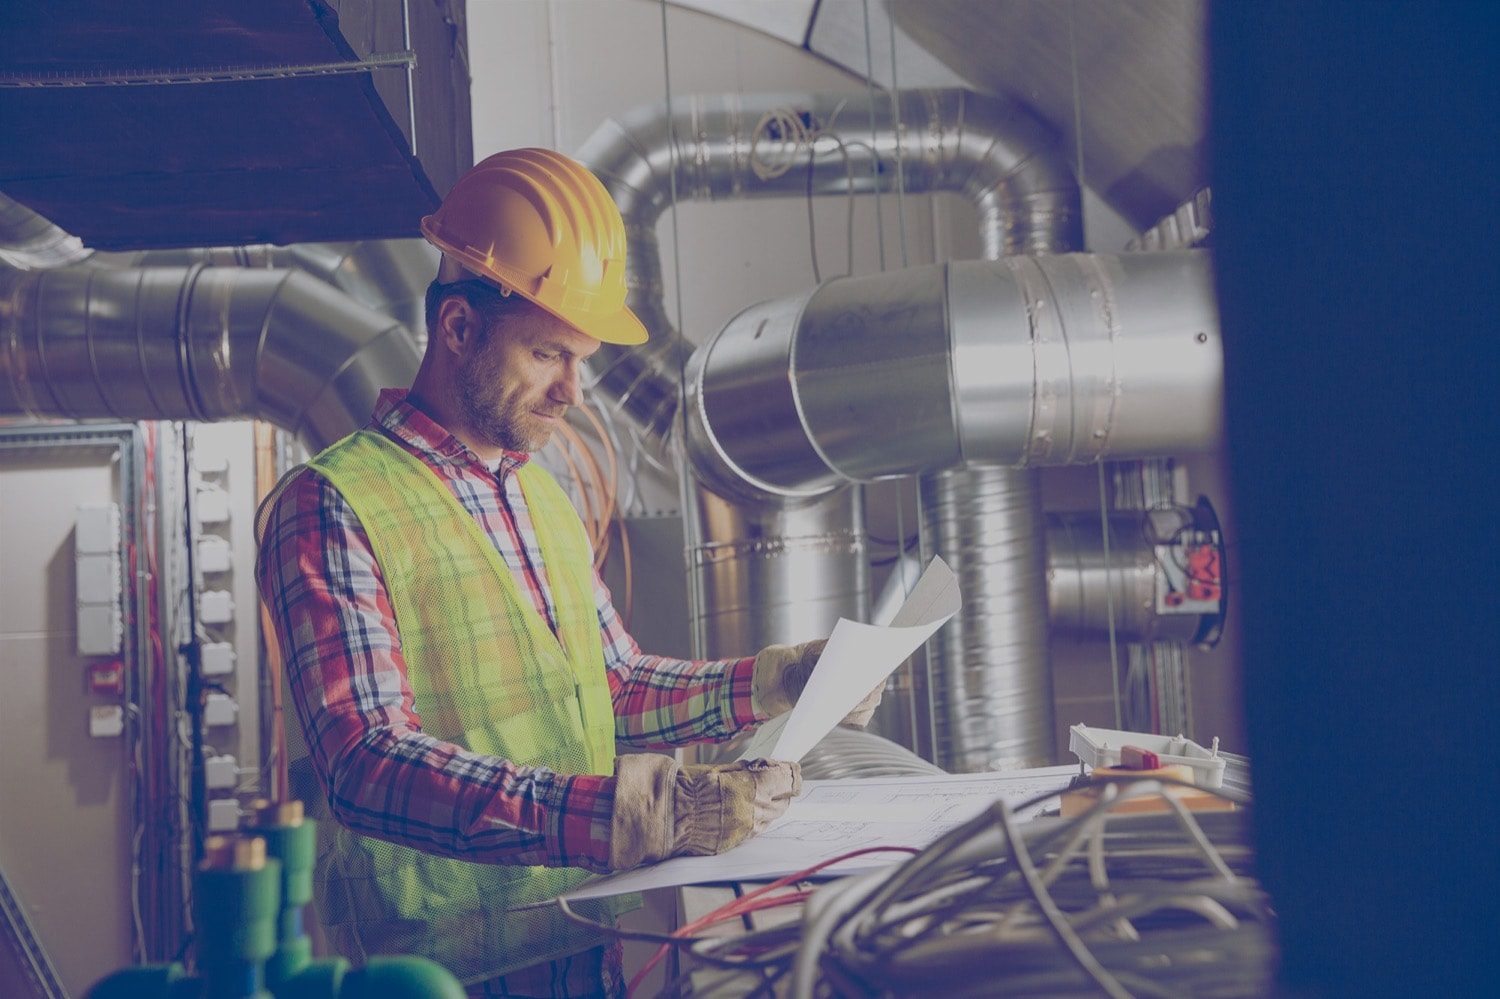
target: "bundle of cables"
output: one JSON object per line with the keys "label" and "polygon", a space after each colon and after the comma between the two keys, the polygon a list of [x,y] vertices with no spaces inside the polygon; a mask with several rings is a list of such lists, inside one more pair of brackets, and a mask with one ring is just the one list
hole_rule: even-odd
{"label": "bundle of cables", "polygon": [[[1003,800],[945,835],[901,867],[839,881],[808,899],[800,946],[791,970],[790,995],[1090,996],[1261,996],[1272,984],[1275,951],[1273,921],[1267,897],[1248,872],[1253,861],[1246,810],[1193,812],[1179,801],[1168,778],[1112,780],[1093,808],[1071,819],[1037,819],[1022,826]],[[1121,806],[1147,797],[1161,801],[1160,811],[1134,812]]]}
{"label": "bundle of cables", "polygon": [[[1269,994],[1274,978],[1275,936],[1268,898],[1251,876],[1248,810],[1192,812],[1172,794],[1170,778],[1112,780],[1095,805],[1075,818],[1016,819],[1040,802],[996,803],[903,862],[811,888],[805,883],[818,869],[801,872],[752,892],[659,940],[664,946],[632,982],[632,991],[670,947],[681,947],[685,971],[658,995],[814,998],[829,996],[1039,996],[1245,997]],[[728,937],[695,937],[709,925],[773,905],[802,904],[801,919]],[[1160,798],[1159,811],[1135,812],[1143,797]]]}

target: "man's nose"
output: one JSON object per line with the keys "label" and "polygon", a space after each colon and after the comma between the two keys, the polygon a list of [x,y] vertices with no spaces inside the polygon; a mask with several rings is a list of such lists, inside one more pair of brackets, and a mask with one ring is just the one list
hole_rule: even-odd
{"label": "man's nose", "polygon": [[581,381],[582,375],[581,362],[571,359],[567,364],[554,392],[554,397],[557,401],[565,403],[570,406],[578,406],[582,404],[583,398]]}

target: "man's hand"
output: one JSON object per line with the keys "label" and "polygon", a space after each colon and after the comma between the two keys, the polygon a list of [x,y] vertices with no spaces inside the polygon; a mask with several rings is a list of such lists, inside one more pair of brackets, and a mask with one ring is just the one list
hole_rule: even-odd
{"label": "man's hand", "polygon": [[[776,716],[790,710],[802,693],[826,645],[825,639],[792,646],[774,645],[766,647],[756,656],[752,681],[752,704],[758,712]],[[862,728],[868,724],[881,700],[885,684],[883,679],[841,720],[841,724]]]}
{"label": "man's hand", "polygon": [[616,761],[616,787],[611,832],[611,868],[621,870],[679,855],[706,856],[725,852],[759,832],[784,813],[792,797],[802,792],[801,772],[798,763],[758,759],[725,764],[679,764],[670,757],[649,753],[619,757]]}

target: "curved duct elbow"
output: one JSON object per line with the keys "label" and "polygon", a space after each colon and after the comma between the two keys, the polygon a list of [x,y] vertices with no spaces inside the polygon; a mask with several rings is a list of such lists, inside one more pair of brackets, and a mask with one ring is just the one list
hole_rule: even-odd
{"label": "curved duct elbow", "polygon": [[409,383],[420,358],[406,326],[359,304],[316,278],[296,271],[192,267],[70,268],[26,274],[0,273],[0,413],[38,417],[196,420],[263,419],[297,434],[313,452],[363,424],[381,387]]}
{"label": "curved duct elbow", "polygon": [[[628,303],[650,330],[653,339],[641,348],[604,347],[592,365],[599,387],[648,432],[665,433],[672,423],[687,350],[665,313],[656,223],[671,202],[824,196],[897,191],[910,193],[957,192],[975,202],[985,254],[1054,252],[1082,245],[1081,207],[1077,183],[1047,128],[1017,104],[961,89],[916,89],[895,93],[788,93],[704,95],[638,108],[602,124],[581,147],[577,157],[598,175],[622,211],[630,241],[627,263]],[[813,149],[820,136],[827,148]]]}

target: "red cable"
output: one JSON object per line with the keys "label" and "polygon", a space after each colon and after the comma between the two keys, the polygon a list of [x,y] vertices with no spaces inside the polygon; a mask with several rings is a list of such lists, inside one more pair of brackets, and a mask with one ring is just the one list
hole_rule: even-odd
{"label": "red cable", "polygon": [[[879,846],[858,849],[827,859],[805,869],[783,877],[734,900],[679,928],[669,935],[675,938],[686,937],[707,926],[756,911],[804,901],[812,894],[809,890],[799,890],[772,898],[763,898],[767,893],[805,879],[828,867],[865,854],[880,852],[899,852],[915,855],[921,852],[915,848],[900,846]],[[670,952],[673,942],[663,944],[627,984],[627,997],[633,996],[646,975]]]}

